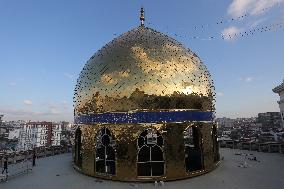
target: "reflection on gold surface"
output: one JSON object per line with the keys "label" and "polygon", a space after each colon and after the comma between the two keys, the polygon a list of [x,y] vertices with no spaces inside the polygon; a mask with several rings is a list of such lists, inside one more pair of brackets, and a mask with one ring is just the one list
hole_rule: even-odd
{"label": "reflection on gold surface", "polygon": [[105,97],[101,96],[99,92],[98,92],[87,102],[83,106],[77,107],[77,111],[83,114],[87,114],[93,112],[103,113],[108,111],[112,112],[119,111],[128,111],[133,110],[137,111],[142,110],[149,110],[153,111],[177,109],[198,109],[204,111],[208,111],[212,110],[212,97],[204,96],[193,93],[192,92],[187,94],[185,93],[174,92],[171,96],[167,95],[164,96],[148,95],[136,88],[133,92],[129,97],[117,98],[110,97],[106,96]]}
{"label": "reflection on gold surface", "polygon": [[[118,111],[128,111],[134,109],[149,109],[160,108],[165,105],[152,105],[152,103],[145,104],[150,101],[142,98],[146,98],[161,101],[173,98],[181,100],[185,102],[193,102],[182,107],[198,109],[202,107],[203,110],[214,111],[214,104],[207,105],[206,108],[200,101],[206,100],[212,102],[214,95],[214,88],[208,72],[206,68],[197,56],[192,52],[173,39],[150,28],[139,27],[126,33],[115,39],[100,50],[87,62],[81,73],[76,86],[74,99],[75,105],[75,114],[91,112]],[[171,99],[172,105],[168,104],[167,109],[175,108],[178,106]],[[140,100],[140,104],[133,101],[136,96]]]}
{"label": "reflection on gold surface", "polygon": [[[196,54],[185,48],[175,40],[150,28],[146,28],[141,26],[123,34],[106,45],[91,57],[83,69],[77,82],[74,99],[75,107],[75,117],[82,115],[91,115],[109,112],[163,112],[189,110],[193,109],[202,112],[214,112],[214,87],[208,71]],[[186,121],[181,123],[176,122],[146,123],[142,124],[138,123],[112,124],[105,122],[97,124],[86,123],[77,125],[82,133],[82,151],[73,153],[75,158],[82,153],[82,166],[75,163],[75,167],[84,173],[93,176],[109,179],[128,181],[159,180],[175,180],[200,175],[213,169],[219,160],[216,136],[216,130],[212,121]],[[157,177],[138,177],[137,170],[137,158],[138,150],[137,141],[141,133],[147,129],[154,129],[161,133],[164,143],[162,147],[165,168],[164,175]],[[102,128],[108,129],[115,139],[115,158],[116,171],[114,175],[96,173],[96,136]],[[202,148],[202,169],[192,172],[187,172],[185,166],[185,152],[184,131],[189,127],[197,127],[199,135],[198,143]]]}

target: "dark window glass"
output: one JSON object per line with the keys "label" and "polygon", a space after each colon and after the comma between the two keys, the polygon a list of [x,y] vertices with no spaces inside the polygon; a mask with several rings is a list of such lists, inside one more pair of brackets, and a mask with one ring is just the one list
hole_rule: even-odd
{"label": "dark window glass", "polygon": [[145,144],[144,140],[144,137],[139,137],[138,140],[138,147],[140,148]]}
{"label": "dark window glass", "polygon": [[214,123],[212,130],[212,140],[213,146],[214,162],[220,161],[218,160],[220,159],[219,152],[219,145],[217,139],[217,127]]}
{"label": "dark window glass", "polygon": [[97,160],[96,163],[96,172],[103,173],[105,172],[105,164],[104,160]]}
{"label": "dark window glass", "polygon": [[151,167],[150,162],[146,163],[139,163],[138,166],[138,172],[139,176],[151,176]]}
{"label": "dark window glass", "polygon": [[160,147],[156,145],[157,146],[153,146],[151,149],[151,160],[154,161],[163,161],[163,153]]}
{"label": "dark window glass", "polygon": [[104,174],[108,174],[115,175],[116,164],[115,163],[115,141],[111,134],[111,133],[107,128],[103,128],[97,133],[96,140],[96,157],[95,162],[96,172],[99,173]]}
{"label": "dark window glass", "polygon": [[105,153],[105,147],[103,146],[102,145],[100,149],[99,147],[96,151],[97,160],[98,159],[102,159],[100,160],[104,159]]}
{"label": "dark window glass", "polygon": [[202,152],[201,139],[201,135],[200,128],[198,127],[192,126],[194,127],[188,127],[188,129],[184,132],[185,152],[185,160],[186,170],[189,172],[195,171],[203,169],[203,159]]}
{"label": "dark window glass", "polygon": [[152,171],[152,176],[160,176],[164,174],[164,162],[153,162],[151,163]]}
{"label": "dark window glass", "polygon": [[115,160],[115,153],[114,149],[110,146],[107,146],[106,149],[107,160]]}
{"label": "dark window glass", "polygon": [[163,139],[161,135],[159,137],[158,135],[157,142],[158,146],[163,146]]}
{"label": "dark window glass", "polygon": [[114,175],[115,173],[115,161],[106,161],[106,173]]}
{"label": "dark window glass", "polygon": [[139,151],[138,162],[146,162],[150,161],[150,148],[146,146],[143,146]]}
{"label": "dark window glass", "polygon": [[141,133],[138,139],[138,162],[137,168],[138,176],[160,176],[164,175],[164,162],[162,146],[163,144],[163,139],[159,132],[153,129],[147,129]]}
{"label": "dark window glass", "polygon": [[104,146],[108,146],[110,143],[110,137],[107,135],[103,135],[102,139],[102,143]]}
{"label": "dark window glass", "polygon": [[80,128],[77,128],[76,132],[75,133],[75,161],[74,161],[77,166],[81,167],[82,165],[82,158],[81,145],[82,147],[81,140],[81,132]]}

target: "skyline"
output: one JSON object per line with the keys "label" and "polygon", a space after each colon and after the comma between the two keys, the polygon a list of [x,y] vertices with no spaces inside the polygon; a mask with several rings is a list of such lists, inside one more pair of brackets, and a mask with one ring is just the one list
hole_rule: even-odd
{"label": "skyline", "polygon": [[[139,12],[142,4],[144,8],[146,20],[145,25],[173,37],[197,54],[207,67],[214,81],[217,95],[216,101],[217,117],[252,117],[261,112],[280,111],[277,102],[280,97],[272,92],[273,88],[281,84],[284,78],[283,70],[284,66],[284,55],[281,50],[284,46],[283,28],[278,27],[266,32],[259,32],[255,34],[231,39],[228,36],[258,28],[284,22],[283,0],[273,0],[268,2],[264,0],[236,0],[228,1],[222,0],[217,3],[212,0],[202,1],[191,3],[184,1],[177,3],[173,1],[134,1],[127,0],[118,2],[110,0],[96,3],[91,1],[85,1],[81,3],[74,1],[58,1],[39,2],[31,0],[26,2],[16,1],[1,1],[0,6],[0,20],[2,24],[0,32],[0,59],[2,72],[0,76],[1,84],[0,113],[5,115],[4,120],[62,120],[73,121],[73,91],[79,74],[87,60],[97,51],[117,36],[139,25]],[[233,18],[237,18],[244,15],[248,15],[244,18],[228,21]],[[221,24],[219,20],[229,22]],[[226,34],[223,40],[221,34]]]}

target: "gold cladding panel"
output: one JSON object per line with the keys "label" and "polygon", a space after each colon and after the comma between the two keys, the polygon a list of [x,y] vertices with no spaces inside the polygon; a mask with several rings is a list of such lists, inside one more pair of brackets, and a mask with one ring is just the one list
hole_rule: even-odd
{"label": "gold cladding panel", "polygon": [[[208,71],[197,55],[190,50],[185,48],[177,41],[169,37],[150,28],[138,27],[120,36],[109,43],[91,57],[83,69],[77,82],[74,99],[75,107],[75,115],[121,111],[126,112],[133,110],[138,111],[155,111],[179,109],[197,109],[203,111],[214,111],[214,100],[215,96],[213,82]],[[149,124],[145,125],[137,124],[106,124],[80,125],[82,132],[82,167],[80,170],[84,173],[93,176],[118,180],[144,180],[137,177],[137,138],[141,132],[150,127],[154,127],[163,135],[164,143],[165,175],[157,179],[162,180],[172,180],[195,176],[210,171],[216,166],[213,161],[212,138],[211,134],[212,128],[212,123],[194,123],[194,125],[200,128],[202,135],[203,156],[204,170],[193,173],[187,173],[185,170],[185,159],[183,132],[191,123],[166,123],[162,124]],[[116,175],[112,176],[100,175],[95,173],[95,150],[96,142],[95,138],[98,131],[104,127],[108,128],[112,133],[116,141]],[[148,178],[154,180],[158,178]]]}
{"label": "gold cladding panel", "polygon": [[[82,149],[83,159],[81,171],[88,175],[108,179],[129,181],[172,180],[181,179],[196,176],[207,172],[215,168],[216,164],[213,162],[212,139],[211,133],[212,129],[212,123],[193,123],[194,126],[201,128],[202,142],[203,149],[204,169],[193,173],[186,172],[185,165],[185,158],[184,145],[183,132],[191,123],[169,123],[165,124],[144,125],[138,124],[109,124],[87,125],[81,125],[80,128],[82,131]],[[141,132],[148,128],[154,128],[161,133],[164,140],[164,144],[163,148],[164,152],[165,168],[165,175],[161,177],[137,177],[137,155],[138,153],[137,140]],[[104,127],[108,128],[115,138],[116,144],[115,148],[116,154],[116,175],[110,176],[111,175],[96,174],[94,165],[95,159],[96,133]]]}
{"label": "gold cladding panel", "polygon": [[139,27],[123,34],[106,45],[91,57],[82,70],[78,79],[75,91],[74,101],[76,114],[82,114],[111,111],[147,110],[174,109],[198,109],[206,111],[214,110],[214,87],[208,71],[197,55],[190,50],[185,48],[177,41],[169,37],[150,28]]}

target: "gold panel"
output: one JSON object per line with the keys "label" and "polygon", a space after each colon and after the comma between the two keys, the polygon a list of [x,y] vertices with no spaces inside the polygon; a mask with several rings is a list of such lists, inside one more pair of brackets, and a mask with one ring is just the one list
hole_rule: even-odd
{"label": "gold panel", "polygon": [[[97,114],[111,112],[148,112],[194,110],[205,112],[215,112],[214,99],[215,95],[213,83],[205,66],[194,52],[185,48],[177,41],[163,34],[152,29],[140,26],[114,39],[91,57],[84,67],[77,82],[74,98],[75,110],[75,116]],[[77,124],[82,133],[82,167],[74,166],[83,173],[92,176],[108,179],[130,181],[173,180],[191,177],[203,174],[215,168],[218,162],[214,161],[215,153],[212,132],[214,122],[195,122],[171,123],[161,122],[153,124],[148,123],[140,124]],[[137,141],[140,134],[147,128],[154,128],[162,135],[164,143],[162,148],[164,156],[165,174],[159,177],[137,177],[137,156],[138,152]],[[95,168],[96,154],[96,135],[101,128],[108,128],[115,140],[115,158],[116,166],[115,175],[97,174]],[[184,130],[189,126],[194,126],[198,128],[201,135],[199,143],[202,147],[203,167],[200,171],[186,172],[185,161]]]}
{"label": "gold panel", "polygon": [[[218,162],[213,162],[214,153],[213,155],[212,137],[211,133],[212,129],[212,123],[170,123],[166,124],[157,124],[151,125],[131,124],[127,125],[117,124],[83,125],[80,126],[82,132],[82,144],[83,164],[82,169],[79,168],[82,172],[88,175],[108,179],[130,181],[172,180],[187,178],[203,174],[215,168]],[[165,175],[160,177],[141,177],[137,176],[137,157],[138,151],[137,140],[141,132],[148,128],[154,128],[161,133],[164,140],[164,145]],[[112,176],[110,175],[98,174],[95,170],[95,157],[96,149],[95,151],[96,134],[94,134],[104,127],[108,128],[114,136],[116,141],[115,152],[116,150],[116,174]],[[202,142],[204,162],[203,160],[204,168],[198,171],[190,173],[185,170],[185,159],[184,144],[183,131],[190,125],[200,127],[203,142]]]}
{"label": "gold panel", "polygon": [[214,87],[208,71],[197,55],[190,50],[185,48],[177,41],[167,36],[152,29],[143,27],[138,27],[116,38],[105,46],[91,57],[84,67],[77,82],[74,99],[76,115],[100,112],[108,112],[138,110],[181,109],[198,109],[204,111],[214,111]]}

